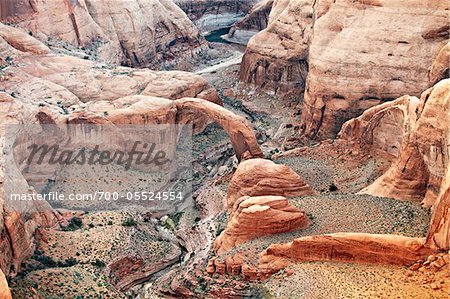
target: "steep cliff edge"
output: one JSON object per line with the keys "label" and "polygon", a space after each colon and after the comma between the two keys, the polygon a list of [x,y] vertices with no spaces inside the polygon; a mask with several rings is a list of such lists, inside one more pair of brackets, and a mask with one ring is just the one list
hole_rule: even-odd
{"label": "steep cliff edge", "polygon": [[[429,66],[446,39],[449,26],[447,15],[448,4],[440,1],[362,1],[334,0],[306,1],[291,1],[284,5],[278,4],[279,16],[270,20],[268,27],[250,40],[241,67],[240,77],[242,81],[274,91],[285,101],[297,103],[301,102],[301,130],[307,137],[323,139],[335,136],[344,122],[373,106],[408,94],[417,96],[428,87],[427,75]],[[278,3],[274,3],[273,13]]]}
{"label": "steep cliff edge", "polygon": [[187,15],[191,19],[201,32],[208,32],[222,28],[229,27],[239,20],[249,12],[254,4],[258,2],[258,0],[235,1],[223,0],[175,0],[175,2]]}
{"label": "steep cliff edge", "polygon": [[254,6],[247,15],[237,22],[233,24],[227,36],[228,40],[239,43],[243,44],[247,44],[250,38],[260,31],[266,28],[268,24],[269,20],[269,16],[273,6],[274,0],[264,0],[255,4]]}
{"label": "steep cliff edge", "polygon": [[130,66],[156,66],[163,62],[173,62],[177,59],[188,56],[194,56],[203,45],[198,31],[182,10],[170,0],[120,0],[111,5],[109,1],[86,0],[64,1],[36,1],[26,2],[14,0],[7,0],[2,6],[0,21],[11,23],[25,29],[42,40],[50,38],[56,38],[77,46],[95,49],[101,59],[114,63],[120,63]]}
{"label": "steep cliff edge", "polygon": [[[368,125],[363,129],[366,137],[375,136],[383,123],[376,120],[383,114],[392,114],[399,109],[397,105],[406,100],[403,104],[403,115],[399,119],[398,123],[391,122],[392,126],[390,130],[385,131],[384,136],[385,145],[391,148],[400,146],[393,164],[387,171],[371,185],[360,192],[364,193],[395,198],[423,200],[424,205],[432,207],[439,192],[440,185],[450,161],[450,153],[448,147],[450,130],[449,126],[450,120],[450,79],[441,81],[422,94],[420,101],[414,97],[400,99],[385,105],[386,107],[374,115]],[[347,138],[345,131],[352,125],[352,121],[343,126],[342,138]],[[361,119],[374,112],[376,106],[362,115]],[[396,142],[391,144],[392,138],[387,136],[395,136]],[[368,138],[359,139],[364,143]]]}
{"label": "steep cliff edge", "polygon": [[269,23],[266,29],[255,35],[249,42],[241,64],[240,75],[241,80],[269,90],[275,91],[280,97],[297,101],[304,88],[305,83],[308,70],[307,58],[308,44],[312,33],[313,21],[313,1],[274,1],[269,18]]}

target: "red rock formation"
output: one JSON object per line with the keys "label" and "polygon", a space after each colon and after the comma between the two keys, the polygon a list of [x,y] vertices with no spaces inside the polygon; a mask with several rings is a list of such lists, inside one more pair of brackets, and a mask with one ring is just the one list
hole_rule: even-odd
{"label": "red rock formation", "polygon": [[245,54],[242,60],[240,74],[240,79],[245,82],[277,92],[279,96],[287,98],[291,93],[295,101],[302,93],[308,70],[308,65],[306,59],[309,39],[311,35],[313,22],[312,13],[312,8],[313,1],[307,1],[274,1],[267,28],[256,35],[249,42]]}
{"label": "red rock formation", "polygon": [[[300,102],[305,90],[302,111],[302,131],[306,136],[316,138],[327,138],[335,136],[344,122],[365,110],[384,101],[391,100],[406,94],[417,95],[428,87],[427,69],[447,37],[449,22],[447,17],[448,3],[433,0],[421,1],[391,1],[381,0],[373,1],[327,0],[325,1],[291,1],[286,5],[286,1],[275,2],[268,27],[250,40],[241,65],[240,80],[277,92],[279,96],[288,101]],[[275,10],[279,12],[277,18],[271,18]]]}
{"label": "red rock formation", "polygon": [[423,247],[425,240],[418,238],[412,238],[395,235],[382,235],[355,233],[341,233],[336,234],[303,237],[296,239],[289,243],[283,244],[275,244],[268,247],[269,248],[260,255],[259,277],[263,278],[270,274],[275,273],[281,269],[294,262],[317,261],[356,262],[369,263],[377,263],[405,265],[410,264],[432,251]]}
{"label": "red rock formation", "polygon": [[[249,278],[265,278],[285,267],[293,263],[309,261],[325,261],[375,263],[409,265],[435,251],[450,250],[450,244],[450,167],[448,147],[450,132],[449,128],[450,120],[449,108],[450,98],[450,79],[441,81],[422,94],[420,102],[417,98],[405,96],[393,102],[384,104],[370,109],[360,117],[347,123],[341,132],[341,137],[351,142],[357,142],[365,150],[372,148],[372,152],[378,155],[389,156],[396,160],[391,169],[372,185],[367,190],[400,198],[421,198],[427,193],[425,204],[432,204],[433,213],[427,238],[413,238],[397,235],[384,235],[357,233],[341,233],[303,237],[284,244],[272,244],[259,256],[259,266],[255,268],[241,263],[242,274],[247,267],[246,272]],[[387,146],[393,142],[402,145],[400,152],[394,151]],[[432,267],[438,269],[446,263],[441,261]],[[400,139],[392,135],[402,133]],[[431,195],[438,194],[437,199]]]}
{"label": "red rock formation", "polygon": [[359,117],[350,120],[343,125],[338,137],[339,139],[356,143],[365,151],[375,156],[379,156],[393,160],[399,156],[404,137],[411,131],[417,118],[417,114],[420,103],[419,98],[408,96],[404,96],[396,100],[385,103],[371,108],[367,110]]}
{"label": "red rock formation", "polygon": [[178,110],[178,119],[180,120],[188,118],[193,113],[200,113],[206,115],[208,120],[212,120],[219,124],[226,131],[230,138],[235,152],[239,160],[242,160],[254,158],[259,158],[263,156],[261,149],[260,149],[253,131],[244,118],[222,107],[210,102],[192,98],[183,98],[185,99],[176,100],[175,104]]}
{"label": "red rock formation", "polygon": [[163,259],[156,261],[149,262],[138,256],[126,256],[117,258],[107,266],[107,271],[112,283],[120,290],[126,290],[144,281],[148,280],[151,275],[177,262],[181,253],[178,247],[171,245],[170,249],[166,253]]}
{"label": "red rock formation", "polygon": [[7,283],[6,278],[3,272],[0,269],[0,298],[5,299],[12,299],[12,296]]}
{"label": "red rock formation", "polygon": [[445,79],[450,77],[449,73],[450,49],[450,42],[448,42],[439,52],[429,70],[428,77],[429,81],[429,85],[431,86],[439,82],[440,80]]}
{"label": "red rock formation", "polygon": [[442,185],[439,197],[438,198],[432,208],[432,216],[430,224],[430,227],[426,240],[426,245],[432,248],[445,249],[450,249],[450,165],[447,165],[447,174]]}
{"label": "red rock formation", "polygon": [[[405,94],[417,96],[428,87],[427,71],[433,59],[438,52],[447,36],[446,34],[429,34],[433,32],[447,32],[449,21],[446,11],[449,7],[448,3],[433,0],[421,1],[358,1],[338,0],[331,4],[325,13],[316,19],[308,54],[309,69],[302,113],[302,125],[306,136],[325,138],[335,136],[344,122],[364,110],[381,102],[394,99]],[[413,54],[411,49],[416,49]]]}
{"label": "red rock formation", "polygon": [[307,227],[307,220],[304,212],[289,204],[286,198],[279,196],[261,196],[251,197],[245,196],[238,199],[234,205],[230,220],[226,228],[216,240],[214,244],[214,251],[219,254],[249,240],[266,235],[288,232],[297,229]]}
{"label": "red rock formation", "polygon": [[229,27],[247,13],[258,0],[233,1],[225,0],[173,0],[187,15],[202,32],[210,32],[217,29]]}
{"label": "red rock formation", "polygon": [[12,47],[22,52],[28,52],[36,54],[50,54],[50,49],[46,46],[19,29],[14,28],[10,26],[6,26],[0,23],[0,37],[8,44]]}
{"label": "red rock formation", "polygon": [[277,164],[269,160],[261,159],[253,159],[241,162],[238,167],[229,184],[227,198],[230,209],[241,196],[252,196],[275,195],[290,197],[294,196],[311,195],[316,193],[300,176],[287,166],[283,165]]}
{"label": "red rock formation", "polygon": [[243,18],[234,24],[231,28],[227,36],[230,40],[238,43],[247,44],[249,39],[258,32],[266,28],[268,24],[269,20],[269,16],[273,6],[274,0],[264,0],[255,4],[248,14]]}
{"label": "red rock formation", "polygon": [[408,125],[411,130],[406,130],[403,137],[402,146],[399,157],[383,176],[379,178],[371,185],[364,189],[362,193],[401,199],[421,199],[425,196],[423,203],[427,206],[433,205],[439,191],[440,185],[450,160],[450,153],[447,145],[450,133],[450,79],[440,81],[440,82],[422,94],[421,101],[406,119],[410,121]]}
{"label": "red rock formation", "polygon": [[[21,105],[13,98],[4,93],[0,93],[0,140],[2,140],[2,150],[0,156],[0,163],[2,167],[0,174],[0,184],[3,186],[0,189],[0,268],[5,275],[15,275],[20,270],[20,266],[23,261],[33,254],[38,236],[37,231],[39,227],[55,226],[61,217],[57,213],[53,211],[48,203],[44,201],[25,201],[17,202],[9,199],[5,195],[11,193],[26,194],[34,192],[33,188],[30,188],[21,174],[13,173],[10,169],[7,173],[5,170],[6,156],[5,147],[6,129],[7,125],[22,123],[27,120],[25,116],[29,110]],[[13,179],[14,185],[10,184]]]}
{"label": "red rock formation", "polygon": [[49,0],[28,2],[16,0],[7,0],[2,6],[0,21],[14,23],[18,26],[28,30],[41,39],[56,38],[75,45],[94,49],[101,59],[116,63],[120,62],[132,66],[151,66],[163,61],[178,59],[184,56],[193,55],[196,49],[202,46],[198,31],[182,10],[170,0],[127,0],[115,1],[114,5],[110,5],[109,1],[95,0],[71,0],[57,1]]}

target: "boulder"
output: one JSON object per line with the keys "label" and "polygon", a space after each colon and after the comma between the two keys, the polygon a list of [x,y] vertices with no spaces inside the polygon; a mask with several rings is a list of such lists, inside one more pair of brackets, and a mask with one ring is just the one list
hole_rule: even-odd
{"label": "boulder", "polygon": [[251,159],[246,161],[241,162],[238,167],[229,184],[227,194],[228,206],[231,210],[237,200],[243,196],[256,196],[275,195],[289,197],[317,194],[301,177],[286,165],[276,164],[270,160],[260,159]]}
{"label": "boulder", "polygon": [[219,254],[247,241],[258,237],[291,231],[297,229],[306,227],[308,222],[305,213],[297,208],[289,204],[288,200],[281,196],[257,196],[253,197],[245,196],[238,199],[234,205],[230,220],[226,228],[216,240],[214,244],[214,251]]}

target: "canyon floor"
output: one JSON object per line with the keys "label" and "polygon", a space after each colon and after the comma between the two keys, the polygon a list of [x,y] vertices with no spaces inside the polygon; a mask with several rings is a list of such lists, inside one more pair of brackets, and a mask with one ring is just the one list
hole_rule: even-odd
{"label": "canyon floor", "polygon": [[[308,228],[287,233],[268,236],[247,242],[218,257],[222,258],[237,253],[244,254],[248,262],[255,261],[258,253],[274,243],[288,242],[296,237],[337,232],[358,232],[384,234],[400,234],[412,237],[424,237],[429,225],[430,213],[418,203],[354,194],[370,183],[388,168],[390,162],[355,152],[340,141],[327,141],[321,144],[303,144],[297,133],[296,115],[278,101],[276,95],[255,90],[238,82],[239,65],[235,63],[241,54],[237,48],[227,45],[216,45],[221,51],[229,50],[231,54],[216,60],[212,66],[210,61],[197,70],[219,91],[225,107],[246,118],[251,122],[266,157],[273,157],[276,163],[286,164],[303,177],[310,186],[321,193],[317,195],[290,199],[290,203],[306,212],[310,222]],[[80,215],[81,221],[63,230],[46,229],[37,252],[26,264],[23,271],[9,283],[15,298],[30,298],[30,294],[43,298],[151,298],[161,296],[157,291],[168,287],[159,285],[158,279],[171,272],[178,273],[186,272],[185,250],[179,243],[178,237],[200,227],[211,235],[203,244],[206,249],[228,222],[225,213],[211,213],[209,221],[193,203],[186,203],[180,213],[150,215],[138,209],[128,209],[112,212],[94,212]],[[239,277],[207,275],[203,266],[195,265],[194,270],[200,281],[194,292],[200,297],[217,296],[224,288],[231,297],[234,287],[242,297],[263,298],[448,298],[450,285],[448,277],[427,270],[411,271],[408,267],[321,262],[295,264],[261,283],[243,283]],[[225,132],[218,126],[211,123],[204,132],[194,137],[195,179],[194,185],[198,195],[205,188],[211,188],[215,199],[208,199],[219,210],[225,199],[227,184],[235,165],[231,145]],[[144,252],[143,260],[149,265],[147,276],[142,283],[125,292],[117,291],[110,281],[121,281],[120,273],[107,273],[104,265],[120,254],[131,255]],[[281,151],[300,147],[305,146],[291,155],[276,156]]]}

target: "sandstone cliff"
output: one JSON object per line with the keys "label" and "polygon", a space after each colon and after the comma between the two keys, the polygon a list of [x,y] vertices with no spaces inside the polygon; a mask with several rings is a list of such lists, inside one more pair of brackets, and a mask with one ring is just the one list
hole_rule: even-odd
{"label": "sandstone cliff", "polygon": [[[450,154],[448,147],[450,116],[450,79],[441,81],[421,95],[421,99],[405,97],[380,107],[374,107],[362,115],[359,119],[363,119],[377,110],[382,110],[373,116],[368,124],[363,130],[366,137],[378,136],[376,141],[379,146],[392,150],[396,146],[396,159],[387,172],[362,191],[364,193],[401,199],[414,199],[422,200],[427,207],[433,205],[439,191],[442,179],[448,166]],[[342,137],[347,138],[345,131],[356,123],[351,121],[343,127]],[[382,115],[399,115],[397,119],[389,123],[389,119]],[[363,136],[360,140],[364,143],[371,139]],[[390,128],[390,130],[384,131],[383,127]],[[400,115],[398,111],[403,111]]]}
{"label": "sandstone cliff", "polygon": [[406,94],[417,96],[428,87],[427,71],[429,66],[446,39],[449,23],[446,12],[449,4],[439,1],[365,1],[332,0],[306,1],[291,1],[286,5],[274,3],[273,11],[281,11],[276,18],[271,18],[268,27],[251,39],[242,62],[240,75],[241,80],[274,91],[286,101],[301,102],[302,124],[301,130],[306,136],[314,138],[325,138],[335,136],[343,122],[359,114],[366,109],[385,101],[389,101]]}
{"label": "sandstone cliff", "polygon": [[2,2],[0,21],[12,23],[29,31],[35,36],[44,41],[50,38],[56,38],[81,47],[90,48],[96,51],[101,59],[114,63],[120,63],[131,66],[155,66],[162,62],[172,62],[185,56],[192,56],[202,44],[198,31],[181,9],[170,0],[120,0],[111,5],[109,1],[97,0],[54,1],[50,0],[25,2],[16,0],[7,0]]}
{"label": "sandstone cliff", "polygon": [[305,83],[308,70],[307,57],[308,45],[312,32],[313,21],[312,8],[313,1],[274,1],[267,28],[253,37],[249,42],[241,64],[240,79],[245,82],[274,91],[287,100],[292,93],[292,98],[296,101],[298,96],[302,93]]}
{"label": "sandstone cliff", "polygon": [[218,0],[175,0],[175,2],[187,15],[202,32],[208,32],[222,28],[230,27],[232,25],[250,11],[253,5],[259,1],[257,0],[240,1]]}
{"label": "sandstone cliff", "polygon": [[444,249],[450,249],[450,165],[447,165],[447,173],[444,179],[438,198],[435,202],[432,208],[433,212],[430,225],[430,229],[426,239],[427,245],[433,248]]}
{"label": "sandstone cliff", "polygon": [[264,0],[255,4],[254,6],[247,15],[237,22],[233,24],[227,36],[229,40],[233,41],[238,43],[247,44],[250,38],[260,31],[266,28],[268,24],[269,20],[269,16],[273,6],[274,0]]}

